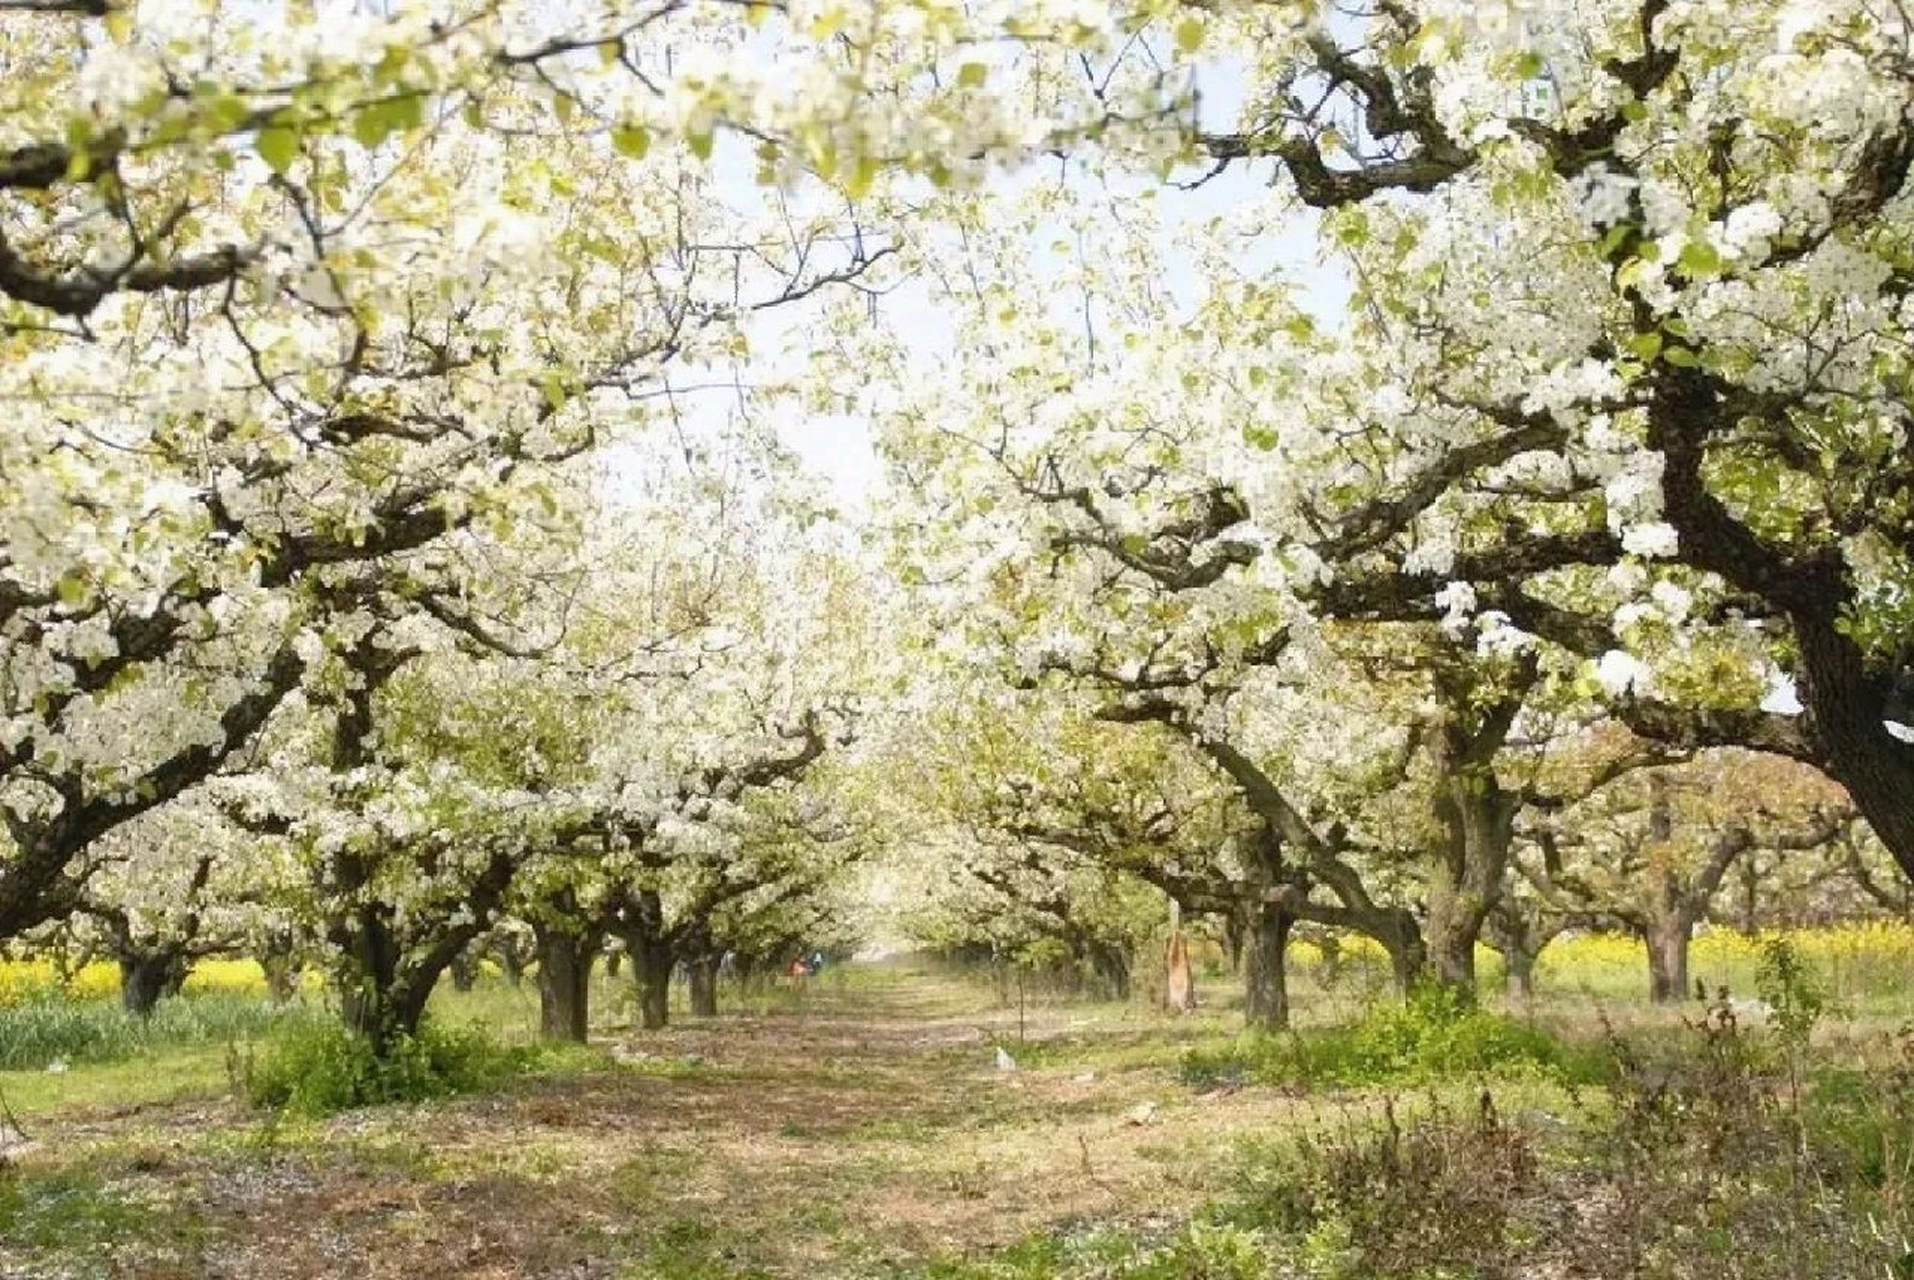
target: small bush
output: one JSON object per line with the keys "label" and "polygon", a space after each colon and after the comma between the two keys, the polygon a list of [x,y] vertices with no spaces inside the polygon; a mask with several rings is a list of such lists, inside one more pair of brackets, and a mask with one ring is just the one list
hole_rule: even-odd
{"label": "small bush", "polygon": [[1380,1130],[1365,1122],[1304,1134],[1296,1143],[1267,1147],[1255,1155],[1245,1171],[1245,1194],[1228,1214],[1238,1225],[1258,1227],[1271,1238],[1296,1242],[1307,1275],[1368,1280],[1496,1273],[1529,1231],[1524,1202],[1534,1189],[1539,1165],[1532,1138],[1520,1127],[1503,1122],[1485,1091],[1472,1114],[1463,1115],[1437,1100],[1426,1115],[1400,1119],[1393,1100],[1386,1104]]}
{"label": "small bush", "polygon": [[485,1090],[530,1067],[539,1058],[536,1049],[509,1049],[495,1044],[479,1028],[445,1029],[427,1023],[415,1037],[399,1037],[382,1056],[369,1039],[338,1023],[301,1025],[269,1041],[264,1052],[236,1063],[237,1081],[253,1104],[316,1116],[376,1103],[420,1100]]}
{"label": "small bush", "polygon": [[1477,1007],[1461,991],[1430,986],[1414,993],[1408,1001],[1374,1005],[1355,1023],[1302,1034],[1247,1033],[1221,1048],[1189,1050],[1182,1060],[1183,1079],[1196,1085],[1226,1082],[1339,1087],[1420,1082],[1473,1074],[1533,1074],[1570,1082],[1584,1082],[1601,1076],[1599,1057],[1568,1046],[1541,1029]]}

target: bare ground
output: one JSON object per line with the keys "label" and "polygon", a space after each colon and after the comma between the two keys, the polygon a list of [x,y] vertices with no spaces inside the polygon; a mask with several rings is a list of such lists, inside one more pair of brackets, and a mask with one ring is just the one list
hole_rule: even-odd
{"label": "bare ground", "polygon": [[[1022,1049],[1017,1017],[974,988],[901,972],[836,993],[811,992],[804,1010],[611,1036],[618,1066],[522,1079],[506,1093],[425,1107],[374,1108],[314,1124],[270,1121],[230,1100],[60,1114],[32,1125],[36,1145],[0,1181],[22,1239],[0,1241],[0,1276],[383,1278],[449,1276],[504,1280],[523,1277],[890,1276],[1087,1219],[1143,1223],[1176,1217],[1218,1190],[1237,1140],[1294,1122],[1301,1103],[1273,1089],[1201,1095],[1173,1080],[1174,1029],[1117,1008],[1045,1010],[1029,1015],[1029,1039],[1069,1051]],[[996,1043],[1027,1059],[1016,1072],[996,1068]]]}

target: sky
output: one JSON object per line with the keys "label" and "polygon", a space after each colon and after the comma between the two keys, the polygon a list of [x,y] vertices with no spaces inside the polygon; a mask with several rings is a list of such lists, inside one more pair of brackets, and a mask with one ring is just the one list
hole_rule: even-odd
{"label": "sky", "polygon": [[[881,499],[883,479],[871,422],[858,417],[837,415],[775,422],[779,438],[826,487],[840,508],[852,516],[869,512]],[[1150,206],[1157,210],[1164,247],[1163,272],[1170,290],[1187,301],[1194,298],[1202,284],[1189,257],[1168,243],[1180,230],[1266,197],[1269,171],[1238,165],[1190,191],[1159,187]],[[1351,287],[1346,277],[1317,260],[1315,215],[1300,209],[1256,243],[1263,265],[1291,279],[1301,305],[1327,324],[1339,320]],[[906,280],[877,301],[881,321],[903,335],[915,361],[930,369],[948,351],[954,329],[923,282]],[[805,328],[817,310],[798,305],[755,313],[748,323],[757,376],[801,369],[806,361]],[[1245,79],[1241,65],[1219,62],[1205,69],[1199,81],[1206,127],[1233,128],[1245,97]],[[678,375],[678,383],[707,385],[680,398],[687,421],[717,432],[737,410],[737,395],[723,386],[730,373],[714,377],[708,371]],[[718,184],[726,199],[745,209],[764,198],[755,180],[756,164],[747,147],[737,139],[722,139],[713,160]],[[1008,194],[1055,179],[1054,165],[994,178]],[[1033,286],[1040,291],[1045,267],[1037,256]],[[1125,194],[1094,192],[1095,198],[1126,199]],[[1079,195],[1094,194],[1087,183],[1079,187]]]}

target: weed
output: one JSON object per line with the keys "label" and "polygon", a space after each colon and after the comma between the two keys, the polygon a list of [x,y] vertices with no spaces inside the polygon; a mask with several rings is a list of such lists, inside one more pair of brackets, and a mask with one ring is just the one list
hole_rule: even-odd
{"label": "weed", "polygon": [[477,1028],[449,1030],[427,1023],[416,1037],[400,1037],[381,1055],[370,1040],[337,1023],[293,1027],[269,1042],[263,1054],[245,1061],[241,1086],[254,1105],[281,1108],[300,1114],[322,1115],[372,1103],[421,1100],[484,1090],[537,1064],[537,1050],[499,1047]]}
{"label": "weed", "polygon": [[1527,1074],[1571,1082],[1589,1082],[1599,1077],[1600,1063],[1538,1028],[1480,1008],[1451,989],[1430,986],[1405,1001],[1374,1004],[1355,1023],[1303,1033],[1246,1033],[1222,1048],[1192,1048],[1182,1057],[1181,1074],[1186,1082],[1201,1085],[1224,1083],[1343,1087],[1413,1083],[1483,1074]]}

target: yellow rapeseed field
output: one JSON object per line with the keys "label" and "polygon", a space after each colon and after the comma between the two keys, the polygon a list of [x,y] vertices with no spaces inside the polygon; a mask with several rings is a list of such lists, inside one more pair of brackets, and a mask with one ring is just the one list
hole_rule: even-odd
{"label": "yellow rapeseed field", "polygon": [[[120,978],[116,964],[94,961],[77,970],[63,983],[57,967],[48,959],[27,960],[0,960],[0,1008],[58,996],[81,1001],[115,998],[119,994]],[[186,993],[215,993],[264,996],[267,990],[263,968],[252,959],[211,959],[195,963],[185,983]],[[315,990],[324,983],[321,974],[309,970],[303,976],[306,989]]]}

